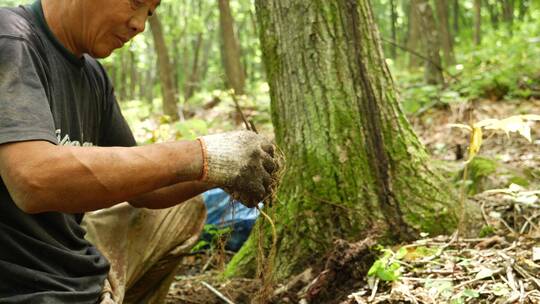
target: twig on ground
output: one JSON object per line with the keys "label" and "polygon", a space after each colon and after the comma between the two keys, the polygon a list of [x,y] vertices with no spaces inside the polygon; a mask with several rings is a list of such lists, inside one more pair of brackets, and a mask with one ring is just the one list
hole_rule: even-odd
{"label": "twig on ground", "polygon": [[233,302],[212,286],[206,282],[205,281],[201,281],[202,286],[203,285],[216,295],[219,298],[228,304],[236,304]]}
{"label": "twig on ground", "polygon": [[435,254],[431,256],[425,258],[415,263],[415,265],[419,265],[427,263],[441,256],[445,249],[449,247],[451,245],[457,240],[458,236],[458,231],[454,232],[449,242],[439,248]]}
{"label": "twig on ground", "polygon": [[368,300],[368,302],[372,302],[374,299],[376,295],[378,288],[379,283],[379,279],[377,278],[376,277],[375,281],[371,294]]}
{"label": "twig on ground", "polygon": [[[467,285],[469,285],[483,280],[487,278],[485,277],[479,277],[461,283],[457,285],[453,288],[458,289],[459,289]],[[502,268],[500,268],[493,271],[491,276],[493,276],[502,273],[504,269]]]}

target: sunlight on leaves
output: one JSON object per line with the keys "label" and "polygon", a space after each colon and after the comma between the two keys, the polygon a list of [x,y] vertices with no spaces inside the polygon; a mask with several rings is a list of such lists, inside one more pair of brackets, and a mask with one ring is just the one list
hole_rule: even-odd
{"label": "sunlight on leaves", "polygon": [[489,119],[483,120],[479,122],[474,125],[476,127],[484,128],[488,130],[499,130],[505,132],[508,137],[510,132],[516,132],[523,136],[530,142],[532,142],[531,133],[531,124],[536,121],[540,121],[540,115],[529,114],[527,115],[522,115],[512,116],[501,120],[495,119]]}

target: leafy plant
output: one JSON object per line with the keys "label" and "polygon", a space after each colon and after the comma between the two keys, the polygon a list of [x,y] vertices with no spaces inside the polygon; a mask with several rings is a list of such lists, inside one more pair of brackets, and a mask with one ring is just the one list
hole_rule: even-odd
{"label": "leafy plant", "polygon": [[230,227],[223,228],[216,225],[210,224],[206,224],[203,229],[202,237],[198,242],[191,250],[191,252],[197,252],[206,249],[214,250],[215,248],[229,236],[232,231]]}
{"label": "leafy plant", "polygon": [[523,136],[530,142],[532,142],[531,135],[531,130],[530,126],[532,122],[540,121],[540,115],[529,114],[527,115],[522,115],[512,116],[505,119],[485,119],[472,125],[458,124],[449,124],[449,127],[455,127],[467,130],[471,133],[469,142],[467,163],[471,162],[474,157],[478,154],[483,142],[483,129],[490,130],[497,130],[505,132],[508,137],[511,132],[516,132]]}
{"label": "leafy plant", "polygon": [[368,273],[368,277],[374,277],[379,279],[383,281],[397,281],[400,277],[402,268],[398,261],[404,258],[407,254],[407,249],[402,247],[395,253],[389,249],[380,249],[383,253],[382,257],[376,260],[369,270]]}

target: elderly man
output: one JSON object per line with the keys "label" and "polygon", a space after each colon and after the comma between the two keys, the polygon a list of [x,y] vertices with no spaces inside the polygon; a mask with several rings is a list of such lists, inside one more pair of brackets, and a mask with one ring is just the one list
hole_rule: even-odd
{"label": "elderly man", "polygon": [[206,136],[194,141],[182,141],[136,147],[134,138],[121,114],[110,82],[104,70],[94,58],[103,58],[144,30],[146,21],[159,4],[159,0],[40,0],[29,6],[0,9],[0,184],[0,303],[83,303],[160,302],[170,283],[179,256],[193,245],[204,223],[205,212],[201,199],[193,199],[183,204],[179,204],[211,188],[223,187],[248,205],[253,205],[270,193],[271,176],[277,166],[273,156],[273,146],[265,139],[253,133],[244,131]]}

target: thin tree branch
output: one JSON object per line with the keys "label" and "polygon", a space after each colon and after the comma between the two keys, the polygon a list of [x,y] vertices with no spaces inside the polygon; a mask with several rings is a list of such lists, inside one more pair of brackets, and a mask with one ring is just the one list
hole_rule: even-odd
{"label": "thin tree branch", "polygon": [[431,60],[424,55],[408,48],[399,44],[394,41],[381,37],[381,40],[386,43],[388,43],[397,47],[407,52],[411,53],[411,54],[424,60],[429,62],[434,65],[437,69],[446,74],[451,78],[456,81],[458,80],[456,76],[452,74],[443,67],[437,63]]}

